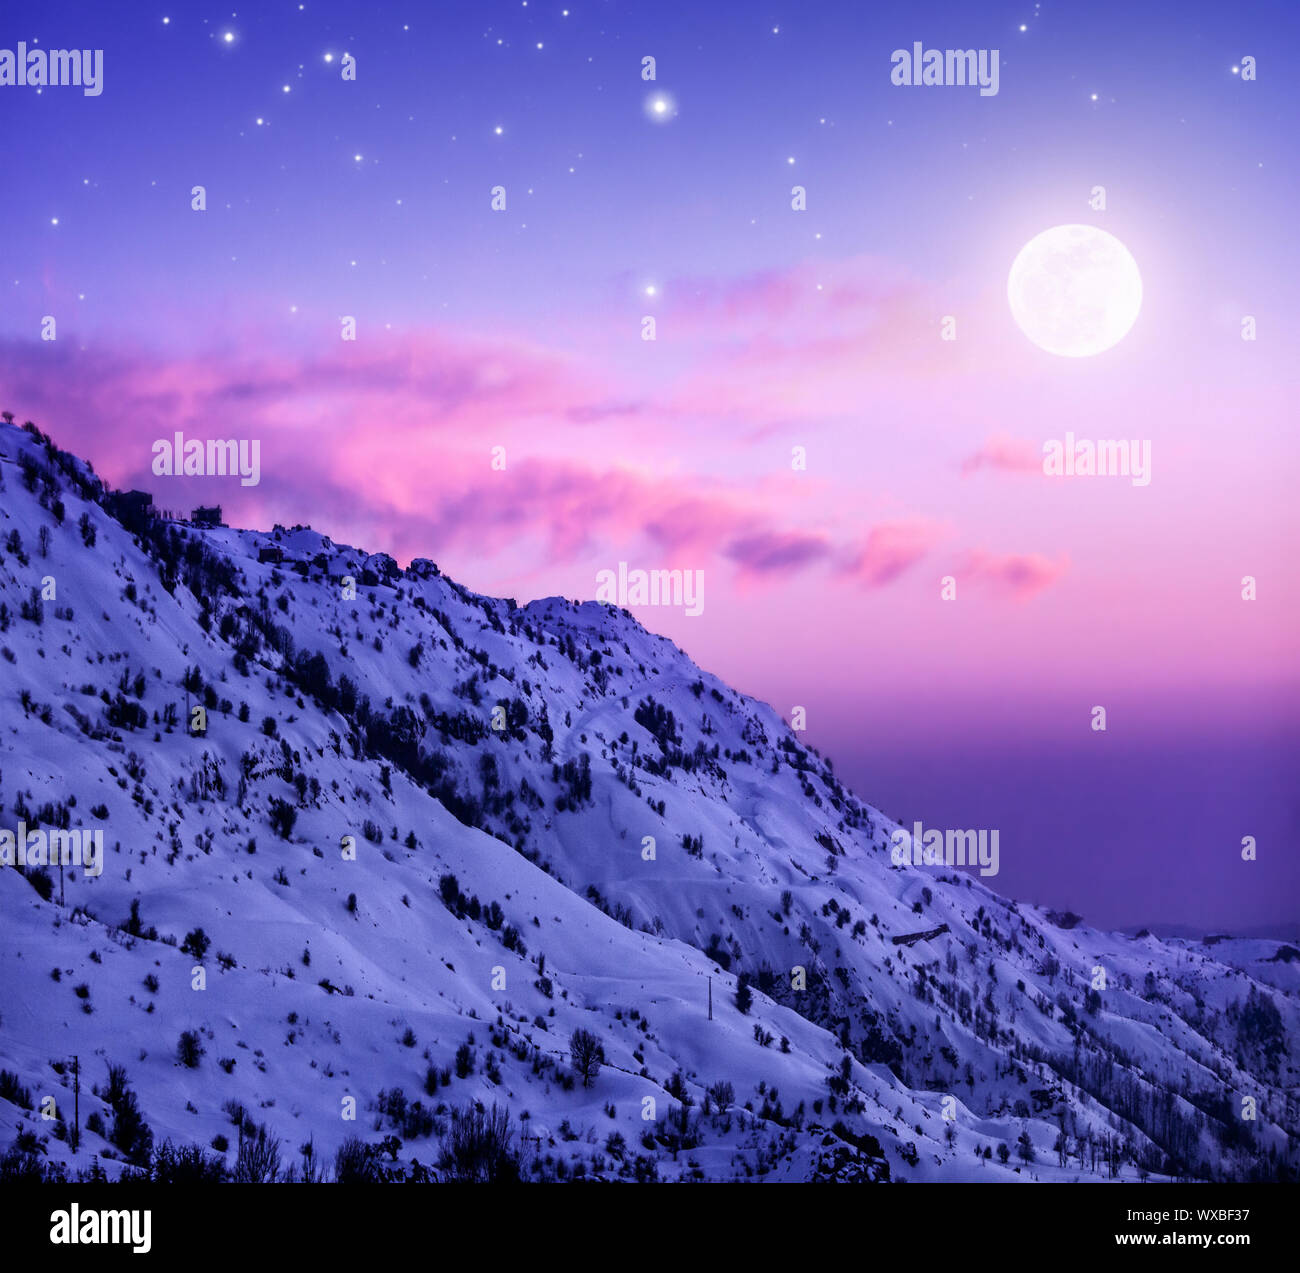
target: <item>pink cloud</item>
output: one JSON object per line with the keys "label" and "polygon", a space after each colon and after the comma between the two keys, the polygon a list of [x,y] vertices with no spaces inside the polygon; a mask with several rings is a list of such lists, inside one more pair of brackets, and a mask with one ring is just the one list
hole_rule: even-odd
{"label": "pink cloud", "polygon": [[941,537],[942,531],[935,524],[923,521],[881,523],[872,528],[864,546],[845,564],[844,573],[855,578],[869,588],[878,588],[893,582],[928,554]]}
{"label": "pink cloud", "polygon": [[[504,554],[518,565],[531,554],[551,564],[573,563],[592,553],[618,557],[637,551],[701,565],[719,554],[743,575],[785,574],[814,565],[831,550],[823,537],[790,528],[757,491],[700,476],[668,474],[594,460],[582,425],[636,418],[642,408],[572,362],[514,342],[492,347],[424,331],[399,348],[360,349],[343,345],[324,354],[240,353],[204,358],[156,358],[134,351],[67,351],[52,360],[26,346],[0,346],[0,377],[9,385],[20,419],[32,415],[61,445],[89,456],[110,483],[153,490],[161,507],[184,509],[200,502],[221,502],[230,521],[255,525],[316,519],[334,535],[407,557],[454,553],[477,560]],[[262,445],[262,481],[254,489],[202,479],[158,479],[151,473],[152,443],[179,430],[193,437],[257,437]],[[492,446],[506,446],[505,471],[491,468]]]}
{"label": "pink cloud", "polygon": [[825,536],[798,532],[762,531],[737,538],[726,546],[724,555],[740,566],[743,572],[754,575],[784,574],[823,560],[830,554],[831,547]]}
{"label": "pink cloud", "polygon": [[973,550],[965,555],[956,573],[958,580],[986,584],[997,593],[1018,601],[1027,600],[1047,588],[1063,575],[1068,567],[1067,559],[1052,561],[1039,554],[994,554],[979,550]]}
{"label": "pink cloud", "polygon": [[201,437],[281,431],[320,437],[333,429],[336,439],[365,432],[367,443],[399,456],[409,453],[412,440],[494,426],[498,437],[535,419],[602,418],[636,411],[630,402],[611,407],[612,389],[596,371],[565,356],[518,340],[473,340],[431,330],[355,344],[334,340],[324,353],[265,353],[251,337],[246,350],[213,355],[160,357],[134,350],[93,350],[14,343],[0,344],[0,377],[8,387],[15,410],[39,416],[70,443],[81,433],[113,443],[104,463],[120,474],[147,473],[150,442],[180,429]]}
{"label": "pink cloud", "polygon": [[[703,290],[694,302],[701,322],[711,311],[745,314],[766,329],[755,348],[732,349],[729,364],[706,376],[670,382],[657,401],[592,363],[513,336],[475,337],[428,329],[293,351],[248,339],[240,348],[167,357],[133,349],[0,343],[0,375],[21,418],[32,416],[64,446],[88,456],[111,483],[153,490],[160,506],[175,508],[220,501],[233,524],[314,521],[337,538],[407,558],[427,555],[480,577],[493,557],[517,574],[584,562],[594,555],[620,561],[637,553],[671,566],[725,566],[738,582],[785,580],[832,565],[832,577],[878,589],[894,581],[930,550],[939,534],[929,523],[899,519],[877,525],[859,546],[834,527],[854,524],[853,506],[838,507],[831,493],[804,482],[795,489],[725,462],[743,436],[695,435],[685,459],[703,463],[683,474],[680,446],[653,446],[662,426],[698,422],[701,412],[743,410],[735,395],[738,368],[764,366],[766,352],[782,355],[777,380],[754,385],[768,410],[785,395],[800,418],[814,405],[818,375],[839,360],[845,388],[860,372],[861,351],[832,315],[879,324],[908,289],[855,262],[830,276],[828,293],[816,293],[817,268],[805,265]],[[150,472],[152,442],[178,430],[191,436],[259,438],[262,446],[262,482],[255,489],[197,479],[157,479]],[[813,316],[784,335],[783,317],[807,302]],[[496,446],[505,447],[506,468],[494,471],[490,458]]]}
{"label": "pink cloud", "polygon": [[986,441],[980,449],[964,459],[960,468],[964,476],[986,468],[1005,472],[1026,473],[1042,473],[1042,450],[1031,441],[1012,438],[1005,434],[999,434]]}
{"label": "pink cloud", "polygon": [[867,401],[890,384],[951,374],[965,354],[938,339],[937,317],[941,312],[926,286],[906,273],[873,258],[861,257],[837,262],[807,262],[731,280],[691,279],[670,283],[666,294],[673,299],[659,337],[669,345],[683,329],[690,338],[691,357],[665,398],[675,417],[743,421],[754,439],[783,424],[821,424],[830,418],[860,416]]}
{"label": "pink cloud", "polygon": [[714,277],[673,280],[668,290],[672,320],[712,326],[725,319],[729,335],[739,326],[786,328],[805,321],[830,316],[838,320],[887,313],[900,297],[916,292],[917,286],[909,274],[878,258],[863,256],[837,261],[806,262],[759,271],[726,280]]}

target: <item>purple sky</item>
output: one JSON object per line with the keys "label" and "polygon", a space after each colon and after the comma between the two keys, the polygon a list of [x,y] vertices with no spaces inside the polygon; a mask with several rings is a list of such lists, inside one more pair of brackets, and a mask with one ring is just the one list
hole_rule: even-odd
{"label": "purple sky", "polygon": [[[958,4],[540,4],[261,4],[233,13],[195,6],[8,5],[0,46],[103,48],[104,93],[0,85],[11,186],[0,206],[0,405],[34,420],[117,484],[148,487],[166,507],[219,501],[236,524],[306,523],[371,549],[432,558],[467,586],[496,595],[594,597],[596,571],[629,565],[704,571],[704,614],[645,607],[637,616],[740,688],[808,716],[808,733],[866,798],[908,821],[1001,829],[1003,891],[1077,910],[1101,924],[1292,925],[1300,915],[1297,674],[1296,343],[1295,9],[1288,5],[1158,5]],[[1143,275],[1143,311],[1118,346],[1093,358],[1060,358],[1035,348],[1011,319],[1005,281],[1016,252],[1043,228],[1093,223],[1124,241]],[[151,445],[175,432],[262,441],[262,483],[153,477]],[[1066,435],[1151,441],[1152,483],[1044,476],[1041,446]],[[926,47],[1000,49],[1000,92],[890,84],[892,50]],[[1258,837],[1260,861],[1240,861],[1241,836]]]}

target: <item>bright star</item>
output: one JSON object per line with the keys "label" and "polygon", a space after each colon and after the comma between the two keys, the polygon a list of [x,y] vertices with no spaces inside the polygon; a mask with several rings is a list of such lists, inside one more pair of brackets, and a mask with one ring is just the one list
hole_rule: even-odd
{"label": "bright star", "polygon": [[676,115],[676,105],[671,95],[664,93],[657,93],[646,99],[644,110],[648,117],[658,122],[665,122]]}

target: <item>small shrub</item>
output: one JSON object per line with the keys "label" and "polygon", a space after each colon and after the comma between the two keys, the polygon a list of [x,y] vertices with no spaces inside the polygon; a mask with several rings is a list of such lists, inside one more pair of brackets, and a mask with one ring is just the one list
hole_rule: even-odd
{"label": "small shrub", "polygon": [[189,1068],[198,1068],[204,1051],[198,1031],[189,1030],[182,1032],[178,1041],[177,1056],[179,1062]]}

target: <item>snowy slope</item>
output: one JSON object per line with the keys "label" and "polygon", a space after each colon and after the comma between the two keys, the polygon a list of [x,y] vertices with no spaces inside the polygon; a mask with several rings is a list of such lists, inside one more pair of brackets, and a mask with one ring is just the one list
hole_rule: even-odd
{"label": "snowy slope", "polygon": [[[434,1163],[450,1111],[472,1101],[506,1106],[524,1134],[530,1175],[732,1179],[1098,1179],[1142,1173],[1237,1179],[1293,1173],[1300,958],[1278,941],[1203,943],[1101,933],[1001,898],[969,874],[890,862],[891,821],[857,799],[767,706],[739,695],[621,610],[552,598],[525,605],[473,595],[421,560],[405,569],[302,528],[267,533],[156,523],[106,494],[88,468],[32,432],[0,426],[0,830],[56,824],[104,830],[103,874],[50,873],[51,893],[36,871],[1,870],[0,1145],[18,1140],[47,1162],[120,1173],[124,1152],[92,1130],[74,1156],[63,1123],[41,1118],[42,1097],[71,1119],[70,1057],[81,1058],[81,1120],[98,1111],[110,1136],[114,1114],[101,1099],[110,1063],[123,1066],[156,1143],[196,1144],[233,1167],[240,1125],[266,1127],[290,1160],[309,1139],[327,1163],[350,1135],[380,1145],[386,1164]],[[573,1078],[568,1039],[580,1027],[599,1037],[607,1062],[590,1088]],[[754,982],[748,1013],[735,1004],[740,972]],[[187,1065],[177,1055],[182,1031],[198,1035]],[[211,947],[180,949],[201,928]],[[909,946],[892,939],[946,928]]]}

